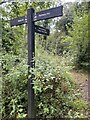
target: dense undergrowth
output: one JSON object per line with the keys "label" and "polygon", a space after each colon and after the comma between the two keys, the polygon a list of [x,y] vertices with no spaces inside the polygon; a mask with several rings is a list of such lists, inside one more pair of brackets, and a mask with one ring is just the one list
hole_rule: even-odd
{"label": "dense undergrowth", "polygon": [[[79,89],[76,85],[73,80],[74,80],[70,74],[70,70],[73,68],[72,63],[68,65],[68,59],[69,58],[64,59],[64,61],[58,57],[49,54],[43,51],[45,50],[41,49],[39,52],[37,51],[39,54],[36,61],[36,67],[34,73],[35,73],[34,88],[36,96],[36,105],[38,109],[37,110],[37,116],[43,118],[69,118],[78,118],[76,117],[84,118],[88,116],[88,106],[87,102],[84,101],[81,97],[81,95]],[[43,55],[41,54],[42,52],[43,54]],[[67,65],[65,65],[66,63]]]}
{"label": "dense undergrowth", "polygon": [[[64,59],[64,61],[57,56],[48,54],[49,53],[45,52],[41,46],[38,47],[40,48],[36,50],[36,60],[35,69],[31,70],[35,76],[34,81],[35,102],[36,110],[36,117],[44,119],[45,118],[78,118],[83,118],[87,117],[88,113],[88,105],[83,99],[82,101],[81,95],[78,88],[74,82],[72,77],[69,72],[69,69],[70,71],[72,67],[68,65],[68,60]],[[7,64],[4,64],[3,68],[7,69],[7,74],[4,73],[3,78],[3,91],[4,89],[3,94],[2,103],[3,103],[2,107],[3,119],[15,118],[23,118],[27,116],[27,75],[28,77],[27,70],[26,59],[20,60],[18,61],[16,65],[15,59],[17,59],[17,57],[15,56],[7,55],[3,56],[9,59],[4,59],[6,63]],[[64,65],[67,64],[67,66]],[[12,56],[12,60],[11,58]]]}

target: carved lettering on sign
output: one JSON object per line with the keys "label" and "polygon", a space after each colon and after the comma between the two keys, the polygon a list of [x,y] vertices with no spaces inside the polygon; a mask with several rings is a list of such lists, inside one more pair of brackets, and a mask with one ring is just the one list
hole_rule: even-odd
{"label": "carved lettering on sign", "polygon": [[20,19],[20,20],[17,21],[20,22],[24,21],[24,19]]}
{"label": "carved lettering on sign", "polygon": [[43,13],[45,14],[40,14],[39,17],[46,16],[46,15],[50,15],[50,13]]}

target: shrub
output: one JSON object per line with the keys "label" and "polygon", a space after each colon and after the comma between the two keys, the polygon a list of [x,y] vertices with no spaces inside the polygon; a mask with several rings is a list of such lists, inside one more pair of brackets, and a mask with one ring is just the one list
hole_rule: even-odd
{"label": "shrub", "polygon": [[[35,69],[33,70],[32,70],[35,76],[34,82],[35,100],[36,105],[37,109],[36,114],[37,112],[37,117],[42,118],[62,118],[69,117],[68,111],[73,110],[72,118],[73,117],[74,117],[76,113],[74,112],[79,112],[79,114],[82,114],[82,112],[76,108],[75,107],[73,103],[76,100],[80,97],[80,93],[78,93],[77,88],[72,78],[69,73],[65,67],[64,68],[57,62],[54,61],[54,58],[48,57],[48,54],[42,51],[43,55],[45,56],[42,56],[42,54],[39,54],[39,57],[37,57]],[[80,105],[80,101],[78,104],[76,101],[77,106]],[[83,109],[84,109],[82,104],[81,107]],[[85,108],[85,105],[84,106]]]}

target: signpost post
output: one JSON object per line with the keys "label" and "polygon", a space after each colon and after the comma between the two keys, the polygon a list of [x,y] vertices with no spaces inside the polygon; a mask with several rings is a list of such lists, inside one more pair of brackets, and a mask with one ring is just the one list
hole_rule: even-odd
{"label": "signpost post", "polygon": [[[53,8],[46,10],[38,12],[35,13],[33,8],[28,9],[27,12],[27,16],[23,16],[18,18],[15,18],[10,21],[11,25],[11,27],[20,25],[25,24],[29,25],[28,26],[28,74],[30,74],[30,68],[34,68],[35,67],[35,63],[34,59],[35,55],[35,32],[36,32],[43,35],[49,35],[50,33],[49,29],[47,29],[43,27],[35,25],[36,20],[37,21],[44,20],[52,18],[58,17],[63,15],[63,7],[61,4],[61,6],[54,8]],[[33,81],[33,77],[34,77],[32,74],[30,78],[28,78],[28,117],[31,118],[35,118],[35,114],[34,101],[34,96]]]}
{"label": "signpost post", "polygon": [[[34,10],[35,9],[31,8],[29,10],[28,8],[27,14],[27,18],[28,32],[28,74],[30,74],[30,68],[34,68],[35,64],[34,63],[35,49],[35,40],[34,42],[35,38],[35,37],[34,33],[35,35],[34,28],[33,16]],[[35,114],[34,116],[34,110],[35,112],[34,107],[34,97],[33,82],[33,76],[32,74],[30,78],[28,78],[28,117],[33,118],[34,118]]]}

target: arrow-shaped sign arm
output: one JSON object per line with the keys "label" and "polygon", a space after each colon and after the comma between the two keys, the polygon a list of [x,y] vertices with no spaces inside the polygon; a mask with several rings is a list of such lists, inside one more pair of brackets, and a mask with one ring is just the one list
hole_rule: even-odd
{"label": "arrow-shaped sign arm", "polygon": [[63,6],[61,4],[61,6],[54,8],[50,8],[52,9],[45,10],[38,12],[37,12],[33,15],[34,19],[35,22],[41,20],[49,19],[61,16],[63,16]]}
{"label": "arrow-shaped sign arm", "polygon": [[10,23],[11,27],[20,25],[25,24],[27,24],[27,16],[23,16],[21,17],[15,18],[10,20]]}
{"label": "arrow-shaped sign arm", "polygon": [[35,32],[43,35],[49,35],[50,34],[50,30],[46,28],[39,26],[35,25]]}

